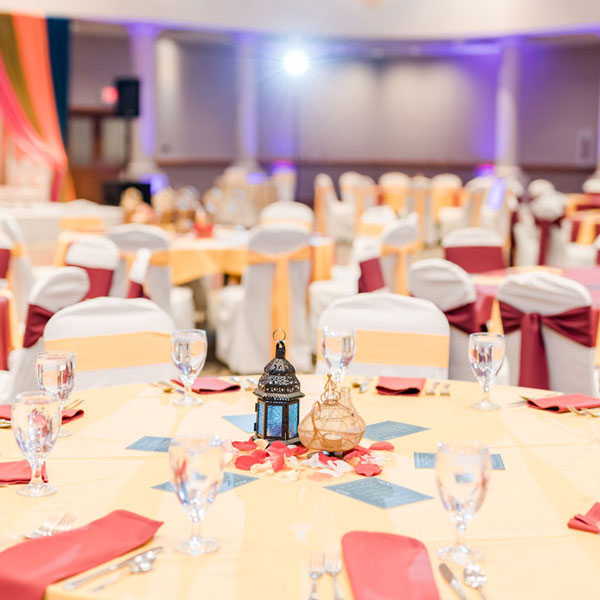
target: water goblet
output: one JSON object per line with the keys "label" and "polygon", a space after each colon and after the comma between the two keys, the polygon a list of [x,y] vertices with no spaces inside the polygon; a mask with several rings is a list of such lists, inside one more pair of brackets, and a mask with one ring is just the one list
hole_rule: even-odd
{"label": "water goblet", "polygon": [[483,398],[471,407],[480,410],[492,410],[500,408],[499,405],[490,401],[490,389],[502,365],[505,354],[505,345],[504,336],[500,334],[488,333],[474,333],[469,336],[469,344],[468,349],[470,366],[476,378],[483,389]]}
{"label": "water goblet", "polygon": [[201,524],[209,507],[214,501],[223,478],[224,460],[224,451],[221,439],[215,435],[175,438],[169,446],[169,453],[172,485],[179,500],[192,522],[192,529],[190,538],[179,543],[175,549],[182,553],[193,556],[214,552],[218,550],[218,542],[201,536]]}
{"label": "water goblet", "polygon": [[322,330],[322,354],[337,385],[341,384],[348,366],[354,357],[355,349],[355,333],[353,328],[332,328],[325,326]]}
{"label": "water goblet", "polygon": [[43,481],[43,471],[46,458],[55,444],[61,425],[61,402],[57,395],[43,391],[24,392],[16,396],[12,409],[11,423],[14,436],[21,451],[29,463],[32,471],[32,479],[26,487],[19,489],[17,493],[25,496],[38,497],[50,495],[56,493],[56,488]]}
{"label": "water goblet", "polygon": [[455,526],[457,535],[455,545],[438,549],[438,555],[443,559],[451,560],[464,566],[480,562],[481,555],[466,545],[466,527],[482,504],[485,498],[491,471],[491,456],[488,448],[476,442],[467,442],[463,443],[438,443],[435,467],[437,487],[444,508],[448,511]]}
{"label": "water goblet", "polygon": [[[75,380],[75,375],[76,361],[74,353],[66,351],[49,351],[38,354],[36,362],[36,373],[39,389],[57,395],[60,400],[62,410],[64,410],[74,386]],[[62,427],[58,437],[64,437],[72,435],[73,431]]]}
{"label": "water goblet", "polygon": [[179,372],[180,376],[185,388],[185,393],[182,397],[178,397],[173,401],[174,405],[187,407],[195,405],[202,404],[202,399],[192,396],[192,387],[195,380],[201,371],[205,363],[206,359],[208,346],[206,332],[203,330],[191,329],[189,330],[179,330],[174,332],[171,337],[171,354],[172,362]]}

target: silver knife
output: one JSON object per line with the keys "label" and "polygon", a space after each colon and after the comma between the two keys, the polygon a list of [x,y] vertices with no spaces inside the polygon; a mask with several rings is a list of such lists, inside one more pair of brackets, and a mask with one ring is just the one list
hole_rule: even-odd
{"label": "silver knife", "polygon": [[448,566],[444,563],[439,563],[439,569],[442,575],[450,585],[461,600],[468,600],[461,585],[459,581],[454,575]]}
{"label": "silver knife", "polygon": [[101,569],[95,572],[77,579],[66,582],[63,587],[68,590],[76,589],[97,578],[114,571],[129,566],[132,562],[141,557],[146,555],[157,554],[163,550],[163,547],[154,547],[156,548],[149,549],[132,556],[125,560]]}

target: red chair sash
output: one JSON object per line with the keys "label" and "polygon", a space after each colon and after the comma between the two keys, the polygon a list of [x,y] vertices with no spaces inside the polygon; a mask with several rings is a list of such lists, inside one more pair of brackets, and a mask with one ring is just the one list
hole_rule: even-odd
{"label": "red chair sash", "polygon": [[493,270],[502,269],[506,267],[502,253],[502,248],[499,246],[465,246],[463,247],[449,247],[445,248],[445,258],[461,267],[469,273],[480,273]]}
{"label": "red chair sash", "polygon": [[29,303],[27,316],[23,343],[23,347],[26,348],[32,347],[42,336],[45,328],[45,326],[54,313],[40,306]]}
{"label": "red chair sash", "polygon": [[546,220],[535,217],[534,218],[536,226],[540,229],[540,241],[538,259],[538,265],[545,265],[550,241],[550,232],[552,226],[560,226],[564,216],[562,216],[554,220]]}
{"label": "red chair sash", "polygon": [[359,293],[372,292],[380,289],[384,287],[383,275],[379,258],[376,257],[371,259],[360,262],[359,266],[360,266],[361,273],[358,284],[358,289]]}
{"label": "red chair sash", "polygon": [[65,266],[74,266],[84,269],[87,273],[89,278],[90,286],[88,293],[84,299],[92,299],[92,298],[109,296],[112,281],[114,274],[114,270],[110,269],[88,267],[70,263]]}
{"label": "red chair sash", "polygon": [[489,319],[494,298],[489,296],[483,296],[480,300],[457,307],[444,312],[450,325],[468,334],[480,332],[485,324]]}
{"label": "red chair sash", "polygon": [[[515,259],[516,241],[515,237],[514,230],[515,225],[519,222],[519,215],[517,210],[511,212],[510,229],[510,238],[509,261],[509,266],[515,266]],[[521,204],[522,198],[517,199]]]}
{"label": "red chair sash", "polygon": [[8,370],[8,358],[11,346],[11,330],[10,309],[9,311],[10,302],[8,298],[4,296],[0,296],[0,369],[4,370]]}
{"label": "red chair sash", "polygon": [[546,354],[542,332],[542,324],[581,345],[591,348],[595,346],[598,321],[598,312],[589,306],[572,309],[559,314],[543,316],[537,313],[524,313],[513,306],[499,301],[502,322],[505,335],[521,329],[521,336],[519,382],[519,386],[543,389],[550,389],[550,381]]}
{"label": "red chair sash", "polygon": [[130,281],[128,290],[127,294],[127,298],[146,298],[148,297],[144,294],[143,285],[139,283],[134,281]]}
{"label": "red chair sash", "polygon": [[8,275],[9,264],[10,262],[11,253],[10,249],[6,248],[0,248],[0,279],[6,279]]}

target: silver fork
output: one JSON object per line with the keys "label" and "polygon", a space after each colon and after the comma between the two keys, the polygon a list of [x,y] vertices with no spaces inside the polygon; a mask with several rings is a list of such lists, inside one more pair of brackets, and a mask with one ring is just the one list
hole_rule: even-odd
{"label": "silver fork", "polygon": [[436,389],[440,384],[440,382],[439,381],[435,381],[428,390],[426,390],[425,394],[428,395],[435,395],[436,391]]}
{"label": "silver fork", "polygon": [[444,382],[443,387],[440,393],[441,396],[450,396],[450,392],[449,389],[450,385],[449,383],[445,383]]}
{"label": "silver fork", "polygon": [[42,525],[35,530],[23,536],[28,539],[32,539],[50,536],[70,530],[73,524],[76,519],[76,515],[69,513],[65,513],[62,517],[44,522]]}
{"label": "silver fork", "polygon": [[318,600],[317,585],[318,579],[322,576],[323,572],[323,552],[311,552],[310,557],[308,573],[312,581],[312,586],[310,595],[308,600]]}
{"label": "silver fork", "polygon": [[369,389],[370,382],[372,381],[373,377],[368,377],[370,378],[366,378],[365,382],[359,385],[359,393],[366,393]]}
{"label": "silver fork", "polygon": [[337,580],[337,576],[341,571],[341,559],[339,551],[330,551],[325,553],[324,568],[325,573],[332,576],[334,588],[334,600],[344,600],[339,590]]}

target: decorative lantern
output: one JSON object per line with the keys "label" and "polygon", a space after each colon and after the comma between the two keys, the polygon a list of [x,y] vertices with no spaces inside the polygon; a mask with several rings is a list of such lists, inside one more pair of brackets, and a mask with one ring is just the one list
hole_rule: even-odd
{"label": "decorative lantern", "polygon": [[320,450],[333,453],[345,452],[356,447],[360,441],[365,431],[365,422],[356,410],[351,401],[349,388],[342,388],[342,394],[336,390],[336,385],[329,373],[324,390],[319,401],[315,402],[311,410],[303,419],[299,426],[299,436],[303,445],[311,450]]}
{"label": "decorative lantern", "polygon": [[[283,440],[293,443],[298,442],[299,399],[304,396],[300,388],[300,384],[296,376],[294,367],[285,357],[285,332],[277,329],[273,334],[273,338],[276,342],[276,355],[266,366],[254,392],[259,398],[256,404],[256,424],[255,428],[257,437],[270,440]],[[284,336],[277,340],[276,336],[279,331]]]}

